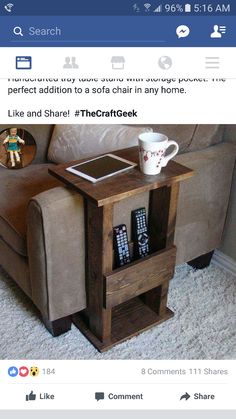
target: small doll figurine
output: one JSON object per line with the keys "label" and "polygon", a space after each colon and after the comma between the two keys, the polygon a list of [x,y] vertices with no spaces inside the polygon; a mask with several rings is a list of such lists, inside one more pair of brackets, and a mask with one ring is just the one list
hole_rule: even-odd
{"label": "small doll figurine", "polygon": [[20,162],[20,155],[19,157],[20,148],[19,143],[21,144],[25,144],[25,141],[18,136],[17,133],[17,128],[10,128],[10,133],[3,142],[3,144],[7,144],[7,152],[10,153],[11,166],[14,167],[15,167],[15,160],[18,162]]}

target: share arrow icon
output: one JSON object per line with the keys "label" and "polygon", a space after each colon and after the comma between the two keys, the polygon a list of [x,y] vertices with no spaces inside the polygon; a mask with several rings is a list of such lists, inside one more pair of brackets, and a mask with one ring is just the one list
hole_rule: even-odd
{"label": "share arrow icon", "polygon": [[180,399],[180,400],[185,399],[187,401],[190,397],[190,396],[187,392],[181,396]]}

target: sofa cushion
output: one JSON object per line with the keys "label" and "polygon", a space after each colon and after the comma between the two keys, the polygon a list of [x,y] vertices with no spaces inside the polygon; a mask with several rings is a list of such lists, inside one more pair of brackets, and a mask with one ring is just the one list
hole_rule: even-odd
{"label": "sofa cushion", "polygon": [[185,125],[169,124],[133,125],[93,125],[84,124],[80,125],[56,125],[53,132],[48,154],[48,160],[56,163],[60,163],[94,156],[94,155],[113,151],[114,150],[136,145],[138,141],[138,135],[142,132],[149,130],[162,133],[168,136],[169,139],[177,142],[179,146],[179,154],[188,152],[201,150],[213,145],[220,143],[223,139],[223,133],[224,127],[221,125],[197,125],[189,124]]}
{"label": "sofa cushion", "polygon": [[95,156],[93,155],[105,153],[124,148],[134,146],[138,144],[138,135],[146,131],[151,131],[151,129],[147,127],[139,127],[111,124],[113,125],[98,125],[82,124],[80,125],[56,125],[54,129],[48,153],[48,160],[57,163],[61,163],[80,159]]}
{"label": "sofa cushion", "polygon": [[152,124],[148,126],[155,132],[160,132],[168,136],[170,140],[173,140],[177,142],[179,146],[179,154],[194,151],[199,151],[205,149],[210,146],[215,145],[223,141],[224,133],[224,126],[215,124],[208,125],[204,124],[197,125],[183,124],[178,125],[176,124],[171,125],[165,124]]}
{"label": "sofa cushion", "polygon": [[[179,146],[179,152],[180,154],[188,151],[188,148],[191,143],[194,136],[195,130],[196,132],[197,125],[189,124],[178,124],[180,125],[174,124],[151,124],[147,126],[153,129],[154,130],[152,131],[161,133],[165,135],[170,139],[168,140],[173,140],[177,142]],[[146,127],[146,125],[138,125],[139,127],[144,126],[142,127]]]}
{"label": "sofa cushion", "polygon": [[27,256],[26,236],[26,212],[29,199],[39,193],[59,185],[58,181],[48,174],[48,168],[52,165],[44,164],[41,165],[35,164],[19,170],[9,170],[4,168],[0,168],[0,176],[1,180],[0,185],[0,237],[13,249],[18,253],[24,256]]}
{"label": "sofa cushion", "polygon": [[206,148],[210,146],[215,145],[223,141],[223,137],[224,127],[223,125],[197,125],[191,142],[190,143],[187,151],[198,151]]}
{"label": "sofa cushion", "polygon": [[186,181],[181,182],[175,234],[175,242],[177,246],[177,255],[176,262],[179,264],[193,259],[201,255],[209,252],[220,246],[228,206],[236,153],[236,146],[229,143],[221,143],[202,151],[197,151],[177,156],[173,159],[177,162],[193,169],[196,175]]}

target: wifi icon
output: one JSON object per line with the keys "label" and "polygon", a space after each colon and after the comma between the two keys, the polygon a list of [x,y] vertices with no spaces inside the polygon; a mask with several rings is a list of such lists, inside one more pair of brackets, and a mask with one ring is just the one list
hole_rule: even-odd
{"label": "wifi icon", "polygon": [[11,13],[12,9],[14,6],[14,4],[10,3],[9,3],[4,6],[5,10],[9,13]]}
{"label": "wifi icon", "polygon": [[146,12],[148,12],[151,7],[151,4],[149,3],[145,3],[144,6]]}

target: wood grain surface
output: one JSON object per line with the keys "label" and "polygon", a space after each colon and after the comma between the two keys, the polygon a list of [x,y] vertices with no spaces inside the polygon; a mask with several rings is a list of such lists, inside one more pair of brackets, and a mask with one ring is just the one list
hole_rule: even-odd
{"label": "wood grain surface", "polygon": [[[58,165],[49,169],[49,173],[76,190],[85,197],[93,202],[98,206],[101,206],[116,202],[134,195],[172,184],[188,178],[193,175],[193,170],[192,170],[173,161],[173,160],[168,163],[167,167],[163,168],[160,174],[151,176],[145,175],[139,170],[139,166],[125,173],[114,176],[96,183],[95,184],[67,171],[66,168],[89,159],[84,159],[82,160]],[[116,151],[111,153],[137,163],[139,159],[138,154],[138,147],[132,147],[132,148]]]}

